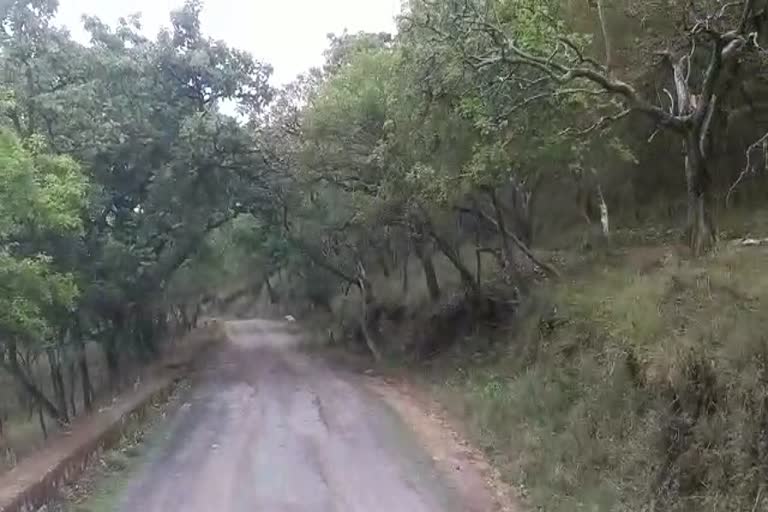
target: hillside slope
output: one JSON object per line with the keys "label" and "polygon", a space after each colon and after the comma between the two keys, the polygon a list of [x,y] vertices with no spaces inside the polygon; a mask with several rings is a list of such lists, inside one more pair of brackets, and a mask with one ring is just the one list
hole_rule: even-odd
{"label": "hillside slope", "polygon": [[510,329],[500,329],[464,340],[450,352],[429,363],[431,382],[444,403],[467,424],[473,438],[491,454],[510,480],[524,485],[532,503],[548,511],[689,510],[743,511],[768,509],[768,350],[765,333],[768,322],[768,248],[732,245],[709,257],[695,260],[682,259],[673,247],[614,250],[583,263],[561,282],[540,288],[517,315]]}

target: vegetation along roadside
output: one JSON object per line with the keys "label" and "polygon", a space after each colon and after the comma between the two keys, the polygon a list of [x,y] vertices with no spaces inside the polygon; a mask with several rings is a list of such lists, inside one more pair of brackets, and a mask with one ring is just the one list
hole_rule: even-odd
{"label": "vegetation along roadside", "polygon": [[134,384],[136,377],[205,315],[293,315],[330,344],[380,362],[402,364],[428,381],[514,484],[524,484],[531,506],[552,510],[760,510],[768,508],[768,413],[764,316],[768,146],[768,0],[593,0],[411,0],[403,4],[394,33],[343,33],[330,36],[323,64],[279,88],[271,82],[272,66],[203,33],[203,2],[190,0],[172,12],[168,28],[148,36],[135,16],[110,25],[92,16],[82,20],[91,42],[83,45],[57,24],[55,0],[0,1],[0,446],[6,468],[33,451],[51,431],[67,429],[73,419]]}

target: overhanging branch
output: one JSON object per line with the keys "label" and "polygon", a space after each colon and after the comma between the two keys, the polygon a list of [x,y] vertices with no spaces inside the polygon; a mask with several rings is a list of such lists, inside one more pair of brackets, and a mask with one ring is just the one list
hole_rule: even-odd
{"label": "overhanging branch", "polygon": [[[504,233],[534,264],[540,268],[551,277],[560,277],[560,273],[552,266],[538,259],[530,250],[516,235],[512,233],[505,227]],[[498,230],[500,230],[499,223],[491,216],[479,209],[457,206],[456,210],[462,213],[466,213],[471,214],[488,223]]]}
{"label": "overhanging branch", "polygon": [[580,130],[575,130],[574,128],[570,127],[560,132],[560,135],[565,135],[574,134],[578,136],[583,136],[591,133],[595,131],[604,129],[609,125],[626,117],[633,112],[631,109],[626,109],[615,114],[602,116],[600,119],[587,128]]}

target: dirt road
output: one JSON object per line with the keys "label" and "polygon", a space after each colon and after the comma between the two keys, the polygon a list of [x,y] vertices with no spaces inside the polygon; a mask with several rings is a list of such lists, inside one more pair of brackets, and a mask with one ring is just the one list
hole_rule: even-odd
{"label": "dirt road", "polygon": [[366,389],[360,376],[335,369],[295,348],[295,340],[281,323],[263,321],[228,323],[231,341],[205,364],[189,398],[174,417],[167,441],[130,482],[119,504],[122,512],[210,512],[490,512],[490,506],[484,498],[467,501],[438,469],[397,415]]}

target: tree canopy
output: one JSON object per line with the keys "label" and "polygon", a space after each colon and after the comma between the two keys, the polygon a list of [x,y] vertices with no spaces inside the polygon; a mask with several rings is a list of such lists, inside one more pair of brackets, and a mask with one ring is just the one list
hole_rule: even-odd
{"label": "tree canopy", "polygon": [[201,32],[202,2],[190,0],[170,15],[171,26],[153,37],[144,33],[138,15],[109,25],[94,17],[83,18],[90,44],[80,44],[55,23],[56,0],[12,0],[0,9],[0,284],[3,290],[0,343],[3,363],[51,416],[66,421],[66,402],[48,399],[30,379],[27,354],[52,349],[82,354],[82,340],[98,342],[117,386],[121,357],[154,358],[171,319],[199,311],[217,289],[239,283],[266,288],[272,301],[281,300],[272,278],[288,273],[298,302],[332,311],[334,298],[356,292],[361,300],[355,327],[373,354],[381,355],[380,321],[395,299],[381,289],[377,276],[400,276],[404,296],[412,260],[421,268],[429,301],[438,301],[450,286],[436,277],[435,262],[443,262],[454,271],[458,290],[480,308],[490,280],[516,303],[542,280],[559,277],[550,249],[563,249],[576,233],[584,246],[609,239],[616,227],[634,226],[665,211],[695,254],[704,253],[718,243],[717,212],[728,207],[749,207],[764,198],[760,180],[768,158],[765,113],[766,4],[764,0],[672,2],[533,0],[410,0],[398,19],[397,34],[346,33],[329,36],[324,65],[277,89],[270,82],[272,66]]}

